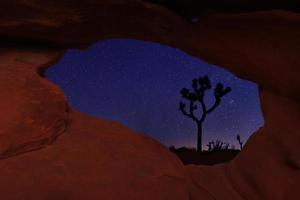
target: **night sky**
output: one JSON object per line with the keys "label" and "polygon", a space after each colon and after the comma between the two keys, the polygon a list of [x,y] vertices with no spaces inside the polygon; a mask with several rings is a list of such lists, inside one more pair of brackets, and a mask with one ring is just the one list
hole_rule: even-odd
{"label": "night sky", "polygon": [[[258,89],[255,83],[239,79],[227,71],[216,66],[207,63],[189,55],[180,50],[159,44],[134,40],[115,39],[106,41],[98,42],[87,50],[68,50],[59,63],[47,70],[46,74],[47,78],[61,87],[64,91],[72,107],[79,111],[110,120],[117,121],[137,131],[151,136],[167,146],[185,147],[196,147],[196,124],[190,119],[184,116],[179,110],[179,102],[184,100],[179,93],[183,87],[191,89],[192,79],[201,76],[208,75],[214,86],[219,81],[232,88],[231,92],[222,98],[221,105],[213,112],[207,116],[203,128],[203,148],[211,140],[219,139],[239,147],[235,136],[240,133],[242,140],[246,141],[250,135],[263,125],[263,117],[260,109]],[[214,99],[213,94],[213,89],[206,91],[206,99],[207,105],[212,105]]]}

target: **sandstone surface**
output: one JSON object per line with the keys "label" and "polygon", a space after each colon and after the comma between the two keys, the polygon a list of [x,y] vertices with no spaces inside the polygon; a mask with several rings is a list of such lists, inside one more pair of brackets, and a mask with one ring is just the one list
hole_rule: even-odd
{"label": "sandstone surface", "polygon": [[[299,199],[300,169],[300,78],[300,14],[288,11],[278,10],[233,14],[215,14],[202,16],[195,24],[165,8],[137,0],[115,0],[111,1],[97,0],[78,1],[56,0],[52,1],[32,0],[2,0],[0,4],[0,95],[0,189],[1,199],[11,200],[70,199],[74,200],[93,199],[176,199],[180,200],[213,199]],[[158,142],[134,132],[120,124],[90,117],[75,111],[69,107],[62,90],[41,76],[44,69],[59,60],[65,50],[72,48],[86,48],[94,42],[111,38],[131,38],[157,42],[181,49],[210,63],[219,65],[231,71],[240,77],[259,83],[262,110],[265,118],[265,125],[250,138],[242,152],[230,163],[213,166],[183,166],[178,159]]]}

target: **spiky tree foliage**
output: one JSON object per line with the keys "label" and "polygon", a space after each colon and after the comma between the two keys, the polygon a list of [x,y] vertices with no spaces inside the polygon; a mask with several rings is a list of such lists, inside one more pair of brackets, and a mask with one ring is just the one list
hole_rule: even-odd
{"label": "spiky tree foliage", "polygon": [[221,140],[217,140],[215,141],[214,140],[210,141],[207,145],[208,147],[208,151],[215,151],[228,150],[230,145],[229,143],[222,142]]}
{"label": "spiky tree foliage", "polygon": [[240,135],[237,135],[236,139],[237,139],[240,146],[240,150],[242,150],[243,146],[243,142],[241,140]]}
{"label": "spiky tree foliage", "polygon": [[[212,112],[220,105],[222,97],[229,93],[232,89],[229,87],[224,88],[224,86],[221,82],[217,83],[214,89],[214,94],[215,100],[214,104],[210,107],[207,106],[204,101],[205,93],[207,90],[211,89],[211,83],[207,75],[203,77],[200,77],[192,80],[192,92],[188,89],[184,88],[181,90],[181,94],[183,98],[189,101],[188,109],[186,109],[186,104],[182,102],[180,102],[179,106],[179,110],[187,117],[191,118],[192,120],[196,122],[197,126],[198,133],[197,136],[197,151],[201,152],[202,150],[202,125],[204,121],[206,118],[206,116]],[[198,110],[199,104],[202,111],[200,116],[196,116],[195,111],[197,108]]]}

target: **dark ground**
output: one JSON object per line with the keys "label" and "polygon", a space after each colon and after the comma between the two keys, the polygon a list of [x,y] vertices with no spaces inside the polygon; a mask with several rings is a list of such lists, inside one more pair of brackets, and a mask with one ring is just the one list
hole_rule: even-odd
{"label": "dark ground", "polygon": [[240,151],[241,150],[233,149],[229,149],[217,151],[204,151],[200,153],[198,152],[194,149],[190,149],[185,147],[182,147],[177,149],[173,148],[170,148],[170,152],[171,151],[177,155],[183,163],[185,165],[191,164],[202,165],[211,165],[225,163],[230,161],[233,160]]}

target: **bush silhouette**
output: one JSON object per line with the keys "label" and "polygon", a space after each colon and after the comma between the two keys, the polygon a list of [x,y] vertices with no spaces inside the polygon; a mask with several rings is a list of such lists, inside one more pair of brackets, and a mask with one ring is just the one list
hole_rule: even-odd
{"label": "bush silhouette", "polygon": [[[207,75],[203,77],[200,77],[192,80],[192,84],[193,92],[188,89],[184,88],[181,90],[181,94],[183,98],[189,101],[189,108],[187,112],[186,109],[186,104],[182,102],[180,102],[179,106],[179,110],[187,117],[191,118],[192,120],[196,122],[197,126],[197,151],[200,152],[202,151],[202,125],[207,115],[211,113],[213,111],[219,106],[221,102],[221,98],[227,94],[231,91],[231,88],[229,87],[224,88],[224,85],[220,82],[216,84],[214,91],[215,102],[214,103],[210,108],[207,107],[204,101],[205,92],[210,89],[211,89],[211,83]],[[198,108],[197,103],[200,104],[202,111],[201,115],[197,118],[195,115],[194,111]]]}
{"label": "bush silhouette", "polygon": [[215,151],[228,150],[230,145],[231,144],[223,142],[220,140],[215,140],[210,141],[207,145],[208,149],[208,151]]}

